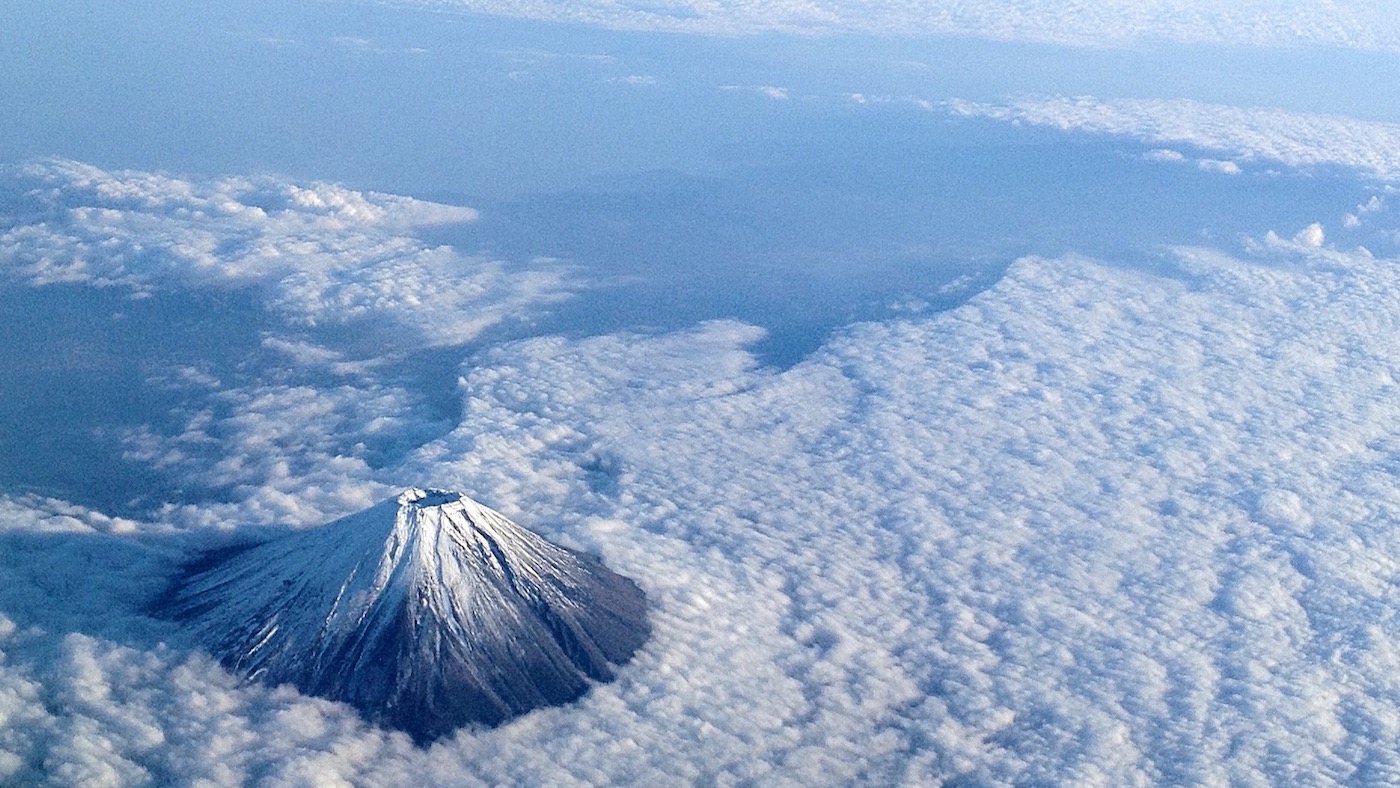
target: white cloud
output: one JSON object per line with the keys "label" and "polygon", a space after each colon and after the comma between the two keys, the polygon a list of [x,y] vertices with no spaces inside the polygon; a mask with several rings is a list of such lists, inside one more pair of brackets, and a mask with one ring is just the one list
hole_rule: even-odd
{"label": "white cloud", "polygon": [[935,111],[938,107],[931,101],[914,96],[903,96],[899,97],[883,95],[875,95],[863,93],[844,93],[840,97],[851,104],[862,105],[887,105],[898,104],[911,105],[926,111]]}
{"label": "white cloud", "polygon": [[117,534],[133,533],[143,526],[132,520],[107,515],[55,499],[30,495],[22,496],[0,495],[0,534],[20,532],[31,533],[66,533],[91,532]]}
{"label": "white cloud", "polygon": [[727,0],[723,2],[625,3],[585,0],[565,5],[538,0],[397,0],[400,5],[599,25],[612,28],[730,34],[781,31],[805,33],[851,31],[904,35],[956,35],[998,40],[1047,42],[1090,47],[1116,46],[1142,40],[1283,47],[1312,45],[1400,51],[1400,28],[1390,6],[1381,0],[1365,0],[1344,4],[1302,4],[1281,0],[1103,0],[1090,6],[1053,0],[877,0]]}
{"label": "white cloud", "polygon": [[1321,247],[1325,239],[1325,234],[1322,226],[1318,223],[1313,223],[1298,232],[1294,237],[1295,241],[1302,245],[1315,248]]}
{"label": "white cloud", "polygon": [[378,359],[347,361],[342,353],[304,340],[289,340],[266,334],[261,342],[262,346],[283,354],[299,368],[324,368],[338,375],[367,375],[382,364],[382,360]]}
{"label": "white cloud", "polygon": [[1233,161],[1213,159],[1205,158],[1207,159],[1200,159],[1197,163],[1199,168],[1208,172],[1215,172],[1230,175],[1237,175],[1242,172],[1241,168]]}
{"label": "white cloud", "polygon": [[266,304],[293,322],[311,325],[390,319],[415,334],[414,343],[445,345],[463,343],[500,321],[529,316],[539,307],[568,297],[569,273],[563,266],[538,267],[524,274],[509,273],[502,262],[465,255],[450,247],[428,245],[411,236],[417,227],[472,221],[475,210],[319,183],[299,184],[267,178],[194,181],[148,172],[109,172],[75,162],[55,160],[20,168],[17,182],[31,189],[32,213],[0,233],[0,276],[40,285],[62,281],[125,287],[138,293],[194,287],[258,287]]}
{"label": "white cloud", "polygon": [[763,85],[757,86],[731,85],[722,85],[719,89],[727,91],[737,91],[754,92],[772,99],[781,101],[789,98],[789,93],[787,89],[783,87]]}
{"label": "white cloud", "polygon": [[1145,158],[1152,161],[1169,162],[1177,163],[1187,161],[1186,157],[1181,152],[1170,149],[1155,149],[1145,153]]}
{"label": "white cloud", "polygon": [[1275,256],[1282,254],[1286,258],[1300,256],[1316,261],[1324,261],[1333,265],[1346,266],[1356,255],[1369,260],[1372,254],[1363,247],[1357,247],[1353,252],[1344,252],[1324,245],[1326,240],[1326,233],[1321,224],[1315,222],[1299,230],[1290,237],[1285,238],[1273,230],[1267,231],[1261,239],[1245,237],[1243,241],[1244,249],[1253,254]]}
{"label": "white cloud", "polygon": [[1242,172],[1241,168],[1233,161],[1208,158],[1190,159],[1177,150],[1160,148],[1151,150],[1144,154],[1144,158],[1150,161],[1170,163],[1181,163],[1193,161],[1199,169],[1209,172],[1216,172],[1221,174],[1236,175]]}
{"label": "white cloud", "polygon": [[1090,97],[1027,98],[1004,106],[955,100],[948,105],[955,114],[1059,128],[1063,130],[1132,137],[1154,144],[1188,145],[1246,161],[1263,160],[1300,168],[1331,165],[1347,167],[1381,179],[1400,179],[1400,125],[1359,120],[1345,117],[1295,113],[1277,109],[1247,108],[1204,103],[1187,99],[1134,99],[1100,100]]}
{"label": "white cloud", "polygon": [[[507,77],[518,80],[534,80],[547,71],[563,69],[573,70],[582,69],[590,73],[611,72],[618,62],[614,56],[600,53],[563,52],[537,49],[509,49],[493,51],[508,69]],[[608,77],[605,81],[631,84],[653,84],[645,80],[652,79],[645,75],[624,76],[618,77]]]}
{"label": "white cloud", "polygon": [[[743,757],[788,765],[810,753],[830,780],[855,779],[854,769],[920,783],[966,776],[984,781],[1237,782],[1337,769],[1386,752],[1400,719],[1383,699],[1400,654],[1374,632],[1376,610],[1387,609],[1394,561],[1362,546],[1391,532],[1400,498],[1390,492],[1397,355],[1369,332],[1386,332],[1400,283],[1387,264],[1333,254],[1301,269],[1250,264],[1203,249],[1182,249],[1178,279],[1070,260],[1022,260],[998,286],[963,308],[924,321],[861,325],[797,368],[779,374],[755,368],[736,349],[749,339],[737,325],[717,324],[685,337],[540,340],[500,351],[467,378],[468,410],[462,429],[424,452],[424,469],[567,523],[592,510],[721,558],[742,586],[784,589],[779,629],[764,636],[803,693],[802,703],[778,693],[745,701],[752,713],[805,721],[793,735],[823,742],[809,751],[797,743]],[[631,546],[634,530],[591,532],[581,529],[614,560],[645,579],[660,545]],[[870,741],[888,741],[895,757],[864,749],[859,765],[819,759]],[[698,633],[694,642],[665,641],[678,665],[711,653]],[[646,380],[697,380],[688,387],[650,389]],[[910,741],[930,742],[920,760]]]}
{"label": "white cloud", "polygon": [[[782,371],[760,366],[748,349],[763,331],[727,320],[672,334],[535,339],[496,347],[463,363],[460,414],[444,425],[423,414],[408,390],[370,369],[308,385],[267,380],[219,389],[197,401],[180,436],[151,435],[134,445],[177,477],[235,487],[230,503],[170,510],[163,525],[119,521],[45,498],[0,498],[0,773],[12,778],[349,784],[476,783],[1044,783],[1128,784],[1386,780],[1400,726],[1393,689],[1400,662],[1394,639],[1400,433],[1399,267],[1323,246],[1321,227],[1251,246],[1248,261],[1199,247],[1174,250],[1171,270],[1155,273],[1073,257],[1019,260],[995,286],[948,313],[850,327],[800,364]],[[493,731],[466,731],[428,751],[360,723],[346,707],[235,680],[140,610],[194,546],[217,543],[220,534],[169,534],[171,524],[310,523],[412,483],[461,488],[555,539],[595,551],[642,584],[654,602],[656,636],[614,684]],[[270,334],[267,346],[310,367],[342,363],[338,350]]]}
{"label": "white cloud", "polygon": [[1364,221],[1370,221],[1370,215],[1385,211],[1387,206],[1384,199],[1378,195],[1372,195],[1366,202],[1358,204],[1352,211],[1344,214],[1343,219],[1344,226],[1349,229],[1355,229],[1361,226]]}
{"label": "white cloud", "polygon": [[227,489],[228,504],[169,506],[162,517],[186,527],[202,526],[226,528],[254,524],[316,525],[366,507],[394,492],[394,475],[383,468],[387,462],[450,428],[421,415],[422,403],[402,388],[370,379],[315,386],[268,383],[219,391],[199,401],[200,405],[186,416],[182,431],[172,435],[145,428],[128,434],[126,457],[180,478],[187,489]]}

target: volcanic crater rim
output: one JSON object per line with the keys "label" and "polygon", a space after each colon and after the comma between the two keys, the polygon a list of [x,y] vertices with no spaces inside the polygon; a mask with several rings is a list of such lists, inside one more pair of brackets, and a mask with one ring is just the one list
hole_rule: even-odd
{"label": "volcanic crater rim", "polygon": [[398,497],[397,501],[401,507],[412,507],[422,509],[439,507],[454,503],[460,502],[464,496],[460,493],[435,489],[412,488],[405,491]]}

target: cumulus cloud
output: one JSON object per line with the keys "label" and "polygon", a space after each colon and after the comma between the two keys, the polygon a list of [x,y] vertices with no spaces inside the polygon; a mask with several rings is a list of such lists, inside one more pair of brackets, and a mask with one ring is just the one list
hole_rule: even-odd
{"label": "cumulus cloud", "polygon": [[1271,230],[1266,232],[1261,239],[1244,238],[1244,248],[1254,254],[1274,254],[1283,253],[1289,256],[1302,255],[1316,261],[1326,260],[1338,265],[1343,265],[1355,255],[1370,258],[1372,254],[1362,246],[1351,252],[1340,251],[1325,244],[1327,237],[1322,224],[1314,222],[1288,237],[1281,236],[1278,232]]}
{"label": "cumulus cloud", "polygon": [[469,341],[487,327],[567,297],[570,275],[561,267],[543,267],[523,273],[507,272],[504,262],[464,255],[451,247],[426,244],[411,235],[419,227],[473,221],[474,210],[322,183],[300,184],[268,178],[227,178],[202,182],[137,171],[110,172],[76,162],[56,160],[19,167],[12,178],[29,192],[27,210],[0,233],[0,276],[36,285],[64,282],[125,287],[137,294],[194,287],[256,287],[266,305],[291,321],[308,326],[389,320],[417,334],[414,342],[445,346]]}
{"label": "cumulus cloud", "polygon": [[[413,235],[425,226],[470,222],[476,211],[322,183],[301,184],[266,177],[193,180],[147,172],[110,172],[75,162],[54,159],[6,171],[9,192],[22,194],[0,221],[0,277],[12,287],[65,284],[126,290],[134,297],[202,290],[238,290],[273,317],[262,333],[260,358],[249,354],[228,364],[202,359],[186,364],[161,358],[163,343],[135,349],[147,387],[177,393],[184,401],[163,424],[132,427],[116,412],[109,422],[82,425],[123,441],[127,459],[176,478],[190,496],[225,500],[225,507],[171,510],[164,517],[184,524],[313,523],[373,499],[379,471],[392,458],[450,427],[450,416],[405,388],[403,365],[426,347],[459,345],[504,320],[531,320],[575,285],[566,267],[543,260],[524,269],[423,242]],[[38,448],[34,462],[65,462]],[[228,321],[258,319],[257,313],[241,313]]]}
{"label": "cumulus cloud", "polygon": [[[1342,166],[1388,181],[1400,177],[1400,125],[1358,120],[1353,118],[1211,104],[1187,99],[1131,99],[1101,100],[1090,97],[1025,98],[1003,106],[957,100],[948,103],[952,113],[1096,134],[1128,136],[1154,144],[1187,145],[1246,161],[1269,161],[1292,167]],[[1149,154],[1166,161],[1177,151],[1166,150]],[[1239,166],[1233,162],[1218,162],[1216,166],[1231,171]]]}
{"label": "cumulus cloud", "polygon": [[[432,484],[464,488],[552,537],[597,551],[645,587],[655,603],[657,636],[616,684],[598,688],[575,706],[539,711],[501,730],[464,732],[427,752],[359,723],[346,708],[277,689],[240,685],[124,602],[55,622],[30,601],[53,571],[71,579],[79,534],[61,534],[3,562],[8,630],[2,674],[10,774],[69,773],[115,782],[191,773],[219,780],[406,782],[428,773],[451,783],[664,781],[1184,783],[1287,781],[1303,774],[1339,781],[1385,781],[1400,725],[1391,690],[1400,655],[1389,634],[1397,560],[1389,544],[1400,510],[1393,482],[1400,419],[1394,335],[1400,279],[1394,264],[1299,243],[1240,260],[1207,248],[1177,249],[1172,272],[1152,273],[1075,258],[1020,260],[997,285],[958,309],[924,318],[853,326],[802,363],[783,372],[758,365],[747,349],[762,332],[739,322],[712,322],[678,334],[536,339],[495,348],[463,367],[459,425],[398,459],[393,471]],[[316,424],[337,408],[395,411],[346,390],[282,391],[254,410],[289,424]],[[314,458],[328,478],[359,479],[362,471]],[[264,423],[248,432],[287,441]]]}
{"label": "cumulus cloud", "polygon": [[394,490],[379,482],[377,472],[388,459],[403,453],[448,427],[422,418],[418,400],[403,389],[371,380],[350,383],[313,385],[263,384],[224,390],[204,399],[185,419],[182,430],[171,435],[141,428],[126,436],[126,458],[179,477],[187,489],[222,493],[228,504],[167,507],[161,516],[180,525],[230,528],[240,525],[276,523],[298,525],[316,524],[367,507]]}
{"label": "cumulus cloud", "polygon": [[112,517],[96,511],[52,498],[30,495],[18,496],[0,495],[0,534],[19,532],[32,533],[86,533],[90,532],[119,534],[136,532],[142,526],[135,521],[119,517]]}
{"label": "cumulus cloud", "polygon": [[1305,246],[1314,248],[1321,247],[1325,239],[1325,234],[1322,226],[1318,223],[1312,223],[1298,232],[1294,237],[1295,241]]}
{"label": "cumulus cloud", "polygon": [[1106,0],[1090,5],[1045,0],[898,0],[775,0],[708,2],[685,0],[669,3],[616,3],[594,0],[561,4],[538,0],[396,0],[401,5],[598,25],[625,29],[733,34],[779,31],[806,33],[852,31],[904,35],[958,35],[998,40],[1029,41],[1096,47],[1143,40],[1283,47],[1313,45],[1400,51],[1400,29],[1389,6],[1379,0],[1338,4],[1302,4],[1279,0]]}
{"label": "cumulus cloud", "polygon": [[1226,160],[1210,159],[1206,158],[1198,161],[1198,167],[1203,170],[1210,172],[1215,172],[1230,175],[1237,175],[1242,172],[1241,168],[1235,162]]}
{"label": "cumulus cloud", "polygon": [[1343,217],[1344,226],[1349,229],[1359,228],[1363,223],[1363,219],[1368,218],[1370,214],[1375,214],[1386,210],[1386,202],[1378,195],[1373,195],[1365,202],[1357,205],[1352,212],[1347,212]]}
{"label": "cumulus cloud", "polygon": [[[435,412],[382,361],[354,360],[340,348],[269,328],[260,343],[303,375],[225,381],[191,371],[193,393],[170,432],[144,428],[126,436],[131,458],[167,474],[186,490],[218,486],[224,495],[171,507],[139,522],[39,496],[0,496],[0,781],[22,783],[406,784],[593,783],[1209,783],[1319,781],[1385,783],[1398,774],[1394,624],[1400,359],[1392,341],[1400,314],[1400,267],[1329,246],[1320,224],[1267,236],[1236,257],[1210,248],[1179,248],[1154,272],[1072,256],[1019,259],[997,284],[952,311],[850,326],[791,369],[763,367],[750,350],[764,331],[727,319],[672,333],[537,338],[496,346],[461,360],[455,412]],[[428,750],[360,722],[348,708],[277,688],[241,684],[146,610],[185,559],[263,526],[308,526],[383,498],[410,483],[461,489],[554,539],[595,552],[643,586],[653,602],[655,637],[615,681],[567,707],[540,710],[500,729],[464,731]],[[169,258],[134,259],[135,234],[107,247],[65,227],[86,246],[84,274],[120,287],[207,287],[211,277],[182,278]],[[184,238],[169,180],[132,176],[109,182],[101,209],[151,218],[154,238]],[[100,200],[62,181],[38,206],[85,207]],[[246,280],[277,294],[285,276],[240,264]],[[307,212],[336,211],[334,199],[314,189]],[[419,308],[403,298],[384,302],[386,316]],[[213,188],[185,181],[196,202]]]}
{"label": "cumulus cloud", "polygon": [[[998,286],[963,308],[929,320],[859,326],[799,367],[777,375],[744,363],[741,326],[713,325],[684,338],[600,338],[562,348],[552,339],[497,352],[492,364],[467,378],[470,420],[431,454],[436,471],[466,482],[527,445],[538,454],[537,511],[564,500],[560,516],[598,507],[601,484],[587,457],[605,458],[602,473],[618,485],[616,517],[719,557],[744,583],[784,589],[776,658],[805,688],[801,704],[781,693],[748,702],[759,713],[808,720],[826,751],[884,740],[897,756],[865,751],[859,765],[819,764],[830,780],[870,775],[932,782],[940,779],[1212,782],[1309,773],[1348,775],[1367,758],[1384,758],[1397,718],[1382,699],[1398,654],[1374,629],[1374,611],[1387,605],[1393,561],[1360,547],[1391,529],[1398,499],[1389,491],[1395,357],[1369,333],[1388,325],[1398,282],[1384,264],[1332,255],[1301,271],[1243,262],[1203,248],[1179,250],[1180,277],[1162,277],[1075,260],[1024,260]],[[625,407],[595,393],[690,369],[711,385],[628,398]],[[762,756],[777,763],[803,763],[797,744]],[[502,477],[501,496],[531,498]],[[675,645],[692,660],[705,647]],[[935,742],[918,758],[909,742]]]}

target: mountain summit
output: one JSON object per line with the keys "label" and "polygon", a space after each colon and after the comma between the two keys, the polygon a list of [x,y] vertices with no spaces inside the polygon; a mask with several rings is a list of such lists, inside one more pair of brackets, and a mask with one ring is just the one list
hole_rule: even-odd
{"label": "mountain summit", "polygon": [[233,672],[270,684],[292,684],[304,693],[351,704],[370,722],[404,731],[424,745],[468,723],[498,724],[539,707],[570,702],[586,692],[591,683],[612,680],[615,666],[627,662],[649,635],[644,594],[633,582],[607,569],[598,559],[553,544],[460,493],[413,488],[388,501],[319,528],[297,532],[232,553],[213,557],[190,570],[162,604],[161,613],[184,623],[196,639]]}

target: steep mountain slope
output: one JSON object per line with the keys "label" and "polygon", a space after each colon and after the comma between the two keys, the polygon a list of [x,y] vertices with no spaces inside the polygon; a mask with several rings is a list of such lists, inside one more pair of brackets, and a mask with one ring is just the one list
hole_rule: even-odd
{"label": "steep mountain slope", "polygon": [[305,693],[351,704],[370,722],[407,731],[421,745],[469,723],[495,725],[536,708],[573,701],[587,691],[591,681],[609,681],[649,636],[644,593],[631,581],[612,572],[594,558],[555,545],[459,493],[412,489],[395,498],[317,529],[297,532],[230,555],[214,557],[189,572],[161,605],[161,614],[183,621],[196,639],[233,672],[270,684],[290,683]]}

